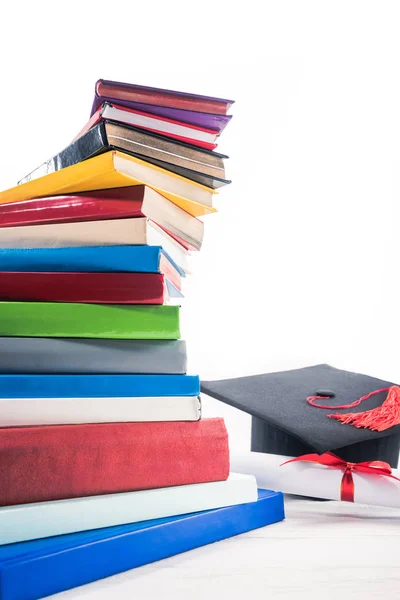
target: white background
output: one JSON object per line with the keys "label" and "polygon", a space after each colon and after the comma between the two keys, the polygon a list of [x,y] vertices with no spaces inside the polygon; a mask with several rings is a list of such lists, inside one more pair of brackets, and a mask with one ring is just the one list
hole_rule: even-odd
{"label": "white background", "polygon": [[[314,364],[322,362],[400,382],[398,257],[399,253],[400,133],[400,44],[398,2],[342,1],[177,2],[173,1],[118,2],[15,2],[2,4],[0,46],[1,68],[0,99],[1,113],[0,186],[5,189],[69,143],[89,117],[95,81],[100,77],[235,99],[234,118],[222,138],[220,150],[232,156],[226,168],[233,184],[220,192],[217,215],[208,217],[204,249],[197,258],[196,272],[188,284],[183,327],[188,344],[191,372],[199,372],[203,379],[228,377]],[[249,447],[249,418],[206,398],[204,415],[225,415],[233,447]]]}

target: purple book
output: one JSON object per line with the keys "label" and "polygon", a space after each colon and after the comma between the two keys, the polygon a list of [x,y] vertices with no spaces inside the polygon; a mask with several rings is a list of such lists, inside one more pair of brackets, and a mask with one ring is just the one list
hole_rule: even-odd
{"label": "purple book", "polygon": [[[233,101],[229,100],[174,91],[118,82],[98,80],[95,87],[95,94],[91,114],[92,115],[103,102],[113,102],[125,107],[134,109],[197,126],[215,130],[221,133],[230,120],[232,115],[223,114],[232,105]],[[158,103],[157,96],[161,99],[166,99],[167,103],[175,105],[166,106]],[[142,101],[127,99],[127,95],[142,97]],[[187,108],[194,105],[202,106],[202,111]],[[204,112],[203,109],[210,108],[214,112]]]}

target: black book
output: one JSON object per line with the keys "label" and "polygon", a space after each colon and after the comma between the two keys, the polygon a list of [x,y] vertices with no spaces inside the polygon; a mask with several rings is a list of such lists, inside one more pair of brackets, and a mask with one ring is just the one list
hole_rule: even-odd
{"label": "black book", "polygon": [[224,159],[229,157],[218,153],[189,145],[182,142],[172,141],[166,137],[112,121],[104,120],[96,125],[86,133],[72,143],[62,151],[44,163],[21,180],[20,184],[73,165],[110,150],[118,150],[175,173],[196,182],[211,188],[216,189],[231,182],[225,179]]}

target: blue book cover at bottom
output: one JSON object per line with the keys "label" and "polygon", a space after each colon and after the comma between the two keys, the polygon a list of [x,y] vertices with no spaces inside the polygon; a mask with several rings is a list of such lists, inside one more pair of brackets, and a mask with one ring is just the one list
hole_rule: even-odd
{"label": "blue book cover at bottom", "polygon": [[185,515],[108,528],[8,545],[0,548],[0,600],[34,600],[104,578],[230,537],[280,521],[284,519],[283,494],[259,489],[259,496],[256,502]]}

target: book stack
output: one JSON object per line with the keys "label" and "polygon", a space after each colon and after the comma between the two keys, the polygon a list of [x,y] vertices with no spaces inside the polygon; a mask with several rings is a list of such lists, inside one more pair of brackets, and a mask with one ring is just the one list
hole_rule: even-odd
{"label": "book stack", "polygon": [[[203,237],[202,216],[212,212],[215,190],[226,184],[223,155],[215,153],[218,137],[227,123],[230,101],[100,80],[97,84],[91,119],[69,146],[24,178],[17,186],[0,194],[0,488],[0,545],[13,544],[14,552],[0,548],[1,589],[10,589],[10,597],[36,598],[284,518],[280,494],[266,493],[258,500],[254,477],[229,473],[228,434],[222,419],[201,419],[200,377],[186,374],[186,345],[180,338],[180,308],[183,280],[190,271],[190,253],[200,250]],[[44,584],[39,574],[24,597],[24,570],[31,550],[33,567],[53,571]],[[90,543],[97,544],[108,560],[93,568]],[[108,559],[121,532],[125,534],[124,553]],[[69,568],[56,560],[54,547],[65,549]],[[148,557],[137,561],[137,544],[149,544]],[[162,535],[171,542],[161,552],[153,534]],[[216,527],[222,510],[226,525]],[[70,569],[77,561],[87,569]],[[25,566],[15,567],[21,554]]]}

